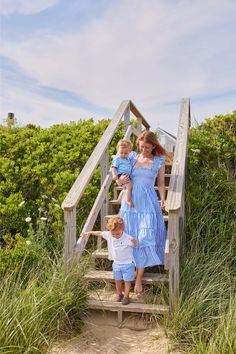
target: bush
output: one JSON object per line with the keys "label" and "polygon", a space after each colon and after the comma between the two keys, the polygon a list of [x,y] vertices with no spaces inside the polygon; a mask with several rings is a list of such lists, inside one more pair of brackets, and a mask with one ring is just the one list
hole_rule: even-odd
{"label": "bush", "polygon": [[[25,127],[9,129],[0,125],[0,138],[1,142],[0,153],[0,218],[1,224],[0,235],[8,234],[13,236],[18,233],[26,236],[28,227],[25,219],[30,216],[35,229],[38,216],[38,209],[42,209],[45,213],[40,216],[50,219],[48,226],[49,234],[61,233],[63,224],[61,204],[106,128],[110,120],[102,120],[96,123],[92,119],[85,121],[81,120],[75,123],[55,125],[47,129],[43,129],[30,124]],[[81,225],[91,209],[96,196],[100,188],[100,174],[98,168],[85,192],[80,204],[77,223]],[[111,154],[113,154],[116,142],[122,134],[123,125],[122,123],[111,145]],[[3,244],[3,239],[0,240]]]}

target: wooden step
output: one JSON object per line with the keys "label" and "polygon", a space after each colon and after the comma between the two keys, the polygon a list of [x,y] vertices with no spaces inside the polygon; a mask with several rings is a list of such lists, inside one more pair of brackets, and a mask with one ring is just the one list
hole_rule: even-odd
{"label": "wooden step", "polygon": [[[95,270],[90,270],[84,275],[84,279],[88,282],[109,282],[114,283],[113,275],[113,271]],[[143,285],[148,285],[164,283],[168,283],[168,276],[167,274],[157,273],[144,273],[142,280]]]}
{"label": "wooden step", "polygon": [[152,313],[165,314],[169,312],[169,307],[165,305],[146,304],[138,303],[134,302],[136,303],[131,302],[127,305],[122,305],[122,303],[118,302],[103,300],[99,300],[89,299],[88,303],[88,307],[91,309],[97,309],[113,311],[119,311],[119,310],[128,312],[145,313]]}
{"label": "wooden step", "polygon": [[148,297],[148,291],[146,294],[145,291],[141,297],[140,297],[131,291],[130,294],[130,303],[127,305],[122,305],[122,303],[115,301],[115,289],[111,290],[111,289],[104,288],[100,289],[89,290],[88,308],[91,309],[101,310],[106,311],[104,310],[110,311],[117,312],[118,316],[118,322],[121,323],[122,321],[122,316],[123,312],[129,312],[143,314],[167,314],[169,311],[169,306],[161,304],[154,304],[148,303],[149,298]]}
{"label": "wooden step", "polygon": [[92,258],[95,259],[108,259],[108,250],[106,249],[99,249],[95,250],[92,254]]}
{"label": "wooden step", "polygon": [[[105,217],[106,223],[108,220],[108,219],[114,216],[120,216],[118,214],[114,214],[112,215],[106,215]],[[168,220],[168,215],[163,215],[163,218],[166,223]]]}

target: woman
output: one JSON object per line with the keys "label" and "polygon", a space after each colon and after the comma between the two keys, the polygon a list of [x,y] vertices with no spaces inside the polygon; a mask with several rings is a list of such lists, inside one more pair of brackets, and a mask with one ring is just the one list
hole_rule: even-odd
{"label": "woman", "polygon": [[[131,207],[126,203],[125,194],[122,198],[121,208],[119,214],[124,218],[126,227],[125,232],[135,237],[138,241],[137,246],[134,250],[134,257],[136,265],[135,293],[142,294],[142,279],[144,272],[144,268],[152,266],[159,265],[164,263],[164,254],[166,235],[166,230],[161,209],[165,209],[165,157],[167,154],[165,150],[158,142],[156,136],[153,132],[147,131],[137,138],[137,145],[139,153],[133,152],[129,155],[133,167],[131,174],[131,178],[133,187],[132,192],[132,200],[135,207]],[[154,187],[156,178],[158,178],[158,188],[160,196],[160,205]],[[119,183],[124,184],[129,180],[129,176],[120,176]]]}

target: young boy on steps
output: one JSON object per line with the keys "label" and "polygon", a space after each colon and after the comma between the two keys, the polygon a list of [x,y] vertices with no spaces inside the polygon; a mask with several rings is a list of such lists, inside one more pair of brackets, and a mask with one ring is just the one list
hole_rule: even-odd
{"label": "young boy on steps", "polygon": [[[136,239],[128,235],[124,231],[125,226],[124,221],[120,216],[115,216],[110,218],[107,224],[107,229],[110,231],[90,231],[83,234],[87,236],[92,235],[102,237],[107,240],[108,250],[108,256],[109,260],[113,260],[112,269],[113,267],[113,275],[115,280],[116,292],[116,301],[120,302],[124,305],[127,305],[129,302],[129,294],[131,286],[131,281],[135,280],[135,266],[133,262],[133,252],[132,247],[136,247]],[[123,293],[123,280],[124,282],[124,296]]]}

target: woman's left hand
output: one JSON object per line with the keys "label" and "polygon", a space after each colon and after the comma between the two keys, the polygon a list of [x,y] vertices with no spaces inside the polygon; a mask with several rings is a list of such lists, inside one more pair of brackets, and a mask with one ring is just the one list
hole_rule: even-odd
{"label": "woman's left hand", "polygon": [[166,206],[165,200],[161,200],[160,206],[162,210],[164,210]]}

